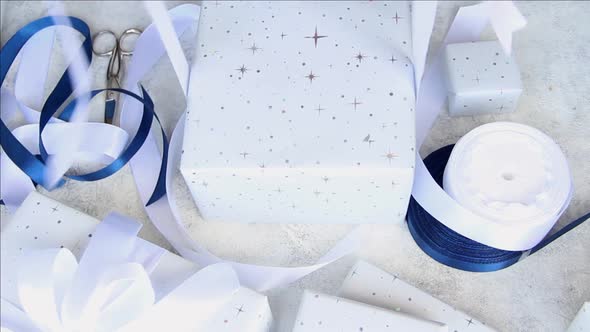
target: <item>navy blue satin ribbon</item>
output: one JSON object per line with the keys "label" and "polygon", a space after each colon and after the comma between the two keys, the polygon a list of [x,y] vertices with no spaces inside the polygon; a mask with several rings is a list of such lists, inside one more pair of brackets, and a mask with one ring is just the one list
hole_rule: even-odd
{"label": "navy blue satin ribbon", "polygon": [[[75,88],[69,74],[70,67],[68,67],[47,99],[41,110],[39,128],[39,141],[40,159],[31,153],[14,137],[4,122],[0,118],[0,143],[6,154],[18,167],[30,177],[32,181],[50,190],[62,184],[63,178],[57,185],[49,183],[45,177],[46,171],[46,162],[48,155],[42,139],[43,131],[50,120],[73,92]],[[168,141],[159,120],[154,110],[153,102],[146,91],[141,87],[143,98],[132,92],[122,89],[110,89],[94,90],[77,97],[68,104],[59,117],[65,121],[70,120],[76,105],[81,98],[92,98],[101,92],[108,90],[119,92],[130,96],[143,104],[143,115],[137,132],[129,144],[117,159],[105,167],[87,174],[67,177],[80,181],[96,181],[107,177],[118,171],[134,156],[144,143],[149,133],[154,117],[160,125],[163,138],[163,156],[159,174],[154,190],[147,204],[152,204],[166,194],[165,180],[168,151]],[[46,28],[60,25],[71,26],[85,37],[79,56],[85,57],[88,64],[92,61],[92,42],[88,25],[83,21],[75,17],[67,16],[49,16],[34,21],[28,24],[15,33],[7,42],[0,52],[0,85],[4,80],[11,66],[22,48],[33,35]]]}
{"label": "navy blue satin ribbon", "polygon": [[[499,270],[511,266],[517,262],[525,255],[535,253],[569,231],[590,218],[589,213],[570,223],[559,231],[552,235],[547,237],[532,249],[528,251],[508,251],[490,247],[467,238],[447,227],[433,217],[411,197],[407,217],[408,226],[411,234],[420,248],[435,260],[445,265],[462,270],[477,272],[489,272]],[[424,159],[425,165],[437,183],[442,187],[444,170],[454,145],[449,145],[433,152]]]}

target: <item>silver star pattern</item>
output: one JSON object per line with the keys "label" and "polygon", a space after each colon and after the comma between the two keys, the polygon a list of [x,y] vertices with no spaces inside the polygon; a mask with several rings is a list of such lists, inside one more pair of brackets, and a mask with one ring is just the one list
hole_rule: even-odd
{"label": "silver star pattern", "polygon": [[[279,114],[282,127],[278,129],[273,129],[274,137],[261,131],[259,123],[251,122],[242,127],[251,131],[244,132],[244,145],[240,144],[237,151],[226,150],[222,157],[214,156],[230,168],[233,160],[238,158],[247,160],[248,165],[252,164],[256,168],[263,169],[258,173],[262,174],[265,168],[276,168],[276,160],[282,161],[280,167],[297,169],[302,161],[300,157],[291,156],[285,153],[282,145],[286,136],[278,130],[294,133],[301,126],[300,121],[308,114],[316,115],[312,112],[317,112],[317,121],[332,123],[339,126],[355,126],[351,113],[336,113],[348,104],[352,105],[351,110],[367,110],[367,113],[354,113],[359,120],[359,125],[364,126],[370,122],[375,126],[366,128],[371,130],[381,128],[378,132],[372,131],[360,143],[360,140],[345,136],[336,138],[344,146],[333,145],[332,150],[337,151],[343,148],[354,150],[362,147],[366,149],[365,142],[370,147],[383,151],[383,137],[393,137],[393,135],[386,136],[393,130],[393,120],[397,119],[393,113],[398,111],[393,106],[383,106],[383,96],[387,96],[387,103],[395,103],[404,96],[403,88],[398,90],[396,86],[384,87],[369,84],[361,87],[360,91],[337,91],[337,83],[333,88],[329,86],[330,82],[334,82],[335,72],[343,69],[351,72],[350,68],[343,67],[347,62],[352,63],[358,67],[363,64],[364,69],[355,71],[355,75],[374,75],[370,73],[362,73],[366,69],[379,71],[378,67],[373,69],[371,65],[380,66],[387,65],[386,61],[391,62],[392,66],[397,62],[403,63],[403,53],[391,55],[391,50],[370,49],[371,57],[364,53],[357,45],[353,46],[347,41],[342,39],[337,31],[333,31],[333,26],[323,21],[319,24],[310,23],[315,26],[311,33],[300,33],[297,29],[291,30],[287,27],[281,27],[285,30],[276,29],[269,18],[266,23],[262,20],[261,29],[246,30],[241,27],[233,27],[233,23],[238,24],[239,18],[231,21],[232,26],[210,27],[214,31],[223,31],[222,36],[234,41],[238,50],[252,52],[252,56],[257,56],[256,64],[245,61],[242,65],[233,67],[231,63],[226,62],[230,68],[234,68],[239,75],[234,72],[228,76],[240,79],[247,77],[252,80],[252,84],[260,84],[256,81],[263,79],[266,73],[277,73],[271,60],[267,61],[265,57],[282,57],[286,66],[289,70],[285,73],[285,78],[296,87],[298,83],[309,83],[304,90],[311,94],[309,100],[298,101],[287,94],[282,97],[282,101],[270,98],[276,98],[276,91],[273,86],[269,86],[269,97],[262,105],[257,91],[253,90],[254,94],[236,89],[235,94],[231,96],[232,99],[241,100],[246,107],[240,108],[249,111],[257,108],[265,110],[265,116],[273,117]],[[315,184],[316,188],[322,188],[322,192],[318,190],[313,191],[313,195],[321,199],[320,203],[344,201],[333,193],[332,185],[338,181],[330,180],[333,174],[327,174],[317,179],[320,184]],[[274,188],[266,188],[258,183],[254,177],[248,178],[248,182],[255,186],[256,190],[264,192],[274,197],[281,193],[290,193],[293,188],[282,185],[288,182],[277,182]],[[316,52],[332,52],[333,56],[328,62],[320,64],[324,67],[316,67],[316,72],[310,70],[310,65],[317,65],[309,52],[311,48],[311,43],[307,44],[307,39],[312,39]],[[406,15],[404,11],[397,12],[392,8],[388,15],[384,13],[381,20],[391,27],[398,23]],[[209,124],[211,119],[202,118],[202,125],[208,124],[202,130],[210,130],[219,135],[229,136],[233,134],[214,124]],[[370,186],[372,188],[391,190],[389,186],[390,179],[382,179]],[[317,165],[324,164],[328,168],[332,167],[329,160],[325,161],[319,156],[314,156],[311,160]],[[361,157],[350,161],[350,166],[361,167],[369,163]],[[321,132],[314,132],[311,138],[320,141],[328,140],[330,135],[325,135]],[[221,48],[217,50],[208,49],[202,54],[219,54],[222,62],[225,49]],[[360,19],[356,24],[360,34],[372,20],[366,16],[367,23],[361,24]],[[301,60],[294,64],[291,56],[284,50],[295,51]],[[261,32],[263,27],[265,31],[274,31],[275,43],[262,43],[262,40],[274,37],[272,33]],[[357,48],[352,54],[345,52],[334,52],[333,47],[345,51],[344,47]],[[238,104],[233,107],[228,107],[229,103],[225,107],[225,112],[229,117],[235,109],[240,109]],[[251,201],[252,197],[246,190],[239,194],[246,200]],[[389,151],[390,157],[385,156],[390,165],[397,156]],[[289,143],[288,147],[296,150],[302,147],[297,147],[298,141],[294,140],[293,144]],[[295,66],[301,65],[306,69],[303,73],[294,71]],[[315,187],[303,186],[302,192],[310,193]],[[299,201],[288,202],[283,206],[294,208]],[[288,35],[293,43],[281,43],[278,39],[284,40]],[[206,178],[215,188],[219,188],[218,184],[211,178]],[[351,10],[350,17],[344,17],[344,21],[355,17]],[[391,108],[391,113],[384,113],[390,109],[384,110],[379,107],[386,107]],[[389,99],[390,91],[395,91],[396,95]],[[280,20],[280,12],[274,12],[277,16],[276,20]],[[187,122],[194,126],[194,117]],[[374,159],[378,159],[380,154],[374,152]],[[226,10],[227,6],[220,6],[218,10]],[[372,62],[369,58],[385,60]],[[328,113],[322,105],[326,105],[330,108]],[[267,111],[266,109],[269,104],[275,106]],[[219,200],[216,205],[221,209],[222,204]],[[399,143],[394,143],[393,147],[397,149]],[[359,76],[359,78],[364,79],[371,76]],[[408,40],[402,36],[397,40]],[[282,160],[292,160],[283,164]],[[391,188],[396,186],[392,180]],[[302,206],[298,211],[305,211]],[[270,3],[268,9],[275,5]],[[249,140],[256,142],[253,146]],[[376,207],[373,203],[366,205]],[[237,2],[234,7],[240,8]],[[194,176],[199,180],[196,184],[203,180]],[[365,115],[367,120],[361,120]],[[366,193],[366,188],[360,187]],[[226,208],[231,204],[225,203]],[[299,82],[304,78],[306,82]],[[259,83],[266,84],[265,80]],[[299,112],[294,112],[295,107]],[[211,162],[211,157],[206,163]],[[397,66],[392,70],[398,70]],[[317,75],[318,71],[323,75]],[[321,97],[322,103],[318,103]],[[237,208],[237,204],[231,203]],[[295,78],[300,74],[299,79]],[[390,21],[393,16],[394,21]],[[206,39],[203,44],[207,44]],[[264,157],[265,162],[261,162]],[[396,56],[400,57],[399,61]]]}
{"label": "silver star pattern", "polygon": [[253,43],[253,45],[247,49],[251,50],[253,55],[259,50],[261,50],[261,48],[257,47],[255,43]]}
{"label": "silver star pattern", "polygon": [[321,105],[317,105],[319,106],[315,109],[318,113],[318,115],[321,115],[321,111],[324,111],[325,109],[326,108],[322,108]]}
{"label": "silver star pattern", "polygon": [[236,70],[240,72],[242,76],[243,78],[243,76],[248,70],[249,69],[244,66],[246,65],[242,65],[240,68],[236,69]]}
{"label": "silver star pattern", "polygon": [[309,38],[314,39],[314,44],[315,48],[317,48],[318,42],[319,39],[329,37],[326,35],[318,35],[318,30],[316,25],[315,31],[313,36],[307,36],[304,38]]}
{"label": "silver star pattern", "polygon": [[358,60],[359,64],[363,61],[362,60],[367,56],[364,55],[360,52],[354,57]]}
{"label": "silver star pattern", "polygon": [[358,105],[360,105],[363,103],[356,100],[358,99],[355,97],[353,102],[349,103],[354,106],[354,110],[356,110]]}
{"label": "silver star pattern", "polygon": [[311,84],[315,78],[320,77],[318,76],[313,74],[313,70],[311,73],[310,71],[310,74],[306,76],[309,80]]}
{"label": "silver star pattern", "polygon": [[396,24],[398,24],[400,19],[404,18],[399,16],[398,17],[398,12],[396,12],[395,16],[392,18],[395,20]]}

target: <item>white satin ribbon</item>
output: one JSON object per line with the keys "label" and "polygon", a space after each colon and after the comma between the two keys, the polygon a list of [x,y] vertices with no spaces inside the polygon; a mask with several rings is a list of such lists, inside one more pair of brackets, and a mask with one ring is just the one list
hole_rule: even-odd
{"label": "white satin ribbon", "polygon": [[[67,249],[52,249],[38,250],[25,253],[20,261],[17,280],[18,304],[2,299],[0,310],[2,328],[17,332],[24,331],[148,331],[155,330],[194,331],[199,329],[240,287],[237,277],[231,267],[225,264],[212,265],[201,270],[190,277],[156,303],[154,290],[147,274],[165,251],[161,248],[144,241],[138,241],[137,233],[141,227],[139,223],[112,213],[97,226],[93,237],[78,264],[73,254]],[[138,256],[137,251],[143,252]]]}
{"label": "white satin ribbon", "polygon": [[[473,240],[489,246],[504,250],[521,251],[528,250],[538,243],[546,234],[547,228],[535,228],[528,224],[518,224],[508,225],[496,222],[482,217],[461,205],[446,193],[435,181],[426,168],[418,152],[416,158],[416,170],[412,195],[416,200],[427,212],[446,226],[463,235]],[[460,8],[447,34],[441,50],[446,44],[464,42],[477,41],[487,24],[491,23],[503,48],[509,53],[511,49],[512,33],[525,26],[526,21],[512,2],[490,2]],[[439,51],[425,71],[418,97],[416,109],[417,136],[417,147],[421,146],[443,106],[446,96],[446,91],[443,79],[442,58]]]}
{"label": "white satin ribbon", "polygon": [[477,127],[461,138],[454,147],[444,172],[444,184],[445,192],[464,207],[490,222],[486,227],[502,236],[505,242],[526,239],[533,245],[541,241],[554,225],[571,201],[572,193],[572,182],[567,160],[557,144],[545,134],[534,128],[522,124],[507,122],[494,122]]}

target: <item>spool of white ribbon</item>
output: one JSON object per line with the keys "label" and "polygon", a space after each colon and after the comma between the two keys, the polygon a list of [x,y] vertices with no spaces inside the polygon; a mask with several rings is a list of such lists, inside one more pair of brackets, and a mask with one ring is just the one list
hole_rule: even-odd
{"label": "spool of white ribbon", "polygon": [[506,122],[496,122],[483,125],[474,129],[459,140],[453,149],[445,170],[443,181],[445,191],[457,202],[470,211],[498,225],[498,231],[514,229],[519,231],[504,233],[506,237],[527,239],[532,242],[539,242],[550,230],[569,203],[572,191],[572,182],[567,160],[557,144],[549,137],[537,129],[522,124]]}

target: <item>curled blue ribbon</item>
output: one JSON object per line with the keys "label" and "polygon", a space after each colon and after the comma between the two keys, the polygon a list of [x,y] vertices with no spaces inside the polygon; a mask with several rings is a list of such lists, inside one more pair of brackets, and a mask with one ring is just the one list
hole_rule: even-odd
{"label": "curled blue ribbon", "polygon": [[[153,192],[147,204],[152,204],[166,194],[165,178],[168,149],[168,141],[160,122],[154,110],[154,104],[146,90],[141,86],[143,98],[132,92],[124,89],[108,89],[94,90],[78,96],[71,101],[64,109],[60,116],[62,120],[69,121],[77,104],[81,98],[92,98],[104,91],[110,90],[128,95],[143,104],[143,115],[137,132],[123,152],[112,162],[105,167],[87,174],[66,177],[80,181],[96,181],[107,177],[117,172],[137,153],[147,138],[154,118],[160,126],[163,139],[163,156],[157,181]],[[69,74],[70,67],[68,67],[46,100],[41,111],[39,126],[39,142],[40,158],[29,152],[12,134],[4,122],[0,118],[0,144],[8,157],[34,182],[49,190],[54,189],[56,184],[49,183],[45,175],[47,168],[46,163],[48,156],[47,151],[43,143],[42,134],[47,124],[73,92],[75,88]],[[26,25],[15,33],[0,51],[0,84],[3,83],[10,68],[22,48],[32,36],[44,29],[54,26],[70,26],[85,37],[79,53],[90,63],[92,58],[92,42],[88,25],[79,18],[68,16],[47,16],[34,21]],[[62,179],[56,186],[63,184],[64,180]]]}
{"label": "curled blue ribbon", "polygon": [[[427,254],[437,261],[445,265],[462,270],[477,272],[490,272],[505,268],[517,263],[520,259],[536,252],[590,218],[590,212],[571,222],[553,235],[547,237],[533,248],[527,251],[508,251],[490,247],[467,238],[447,227],[433,217],[412,197],[408,208],[407,221],[410,232],[419,247]],[[438,184],[442,187],[444,170],[454,145],[448,145],[433,152],[424,159],[425,166]]]}

